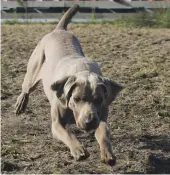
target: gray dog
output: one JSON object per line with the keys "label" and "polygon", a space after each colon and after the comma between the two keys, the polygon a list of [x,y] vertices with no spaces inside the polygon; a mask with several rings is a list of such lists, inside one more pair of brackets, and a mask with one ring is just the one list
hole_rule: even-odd
{"label": "gray dog", "polygon": [[67,31],[67,26],[71,19],[77,11],[80,6],[75,5],[67,11],[62,18],[55,29],[55,30],[43,37],[36,47],[31,56],[28,63],[27,70],[22,86],[22,91],[17,100],[16,107],[16,114],[21,114],[25,109],[28,102],[29,94],[33,91],[40,80],[42,80],[45,93],[51,105],[52,129],[53,137],[62,141],[69,147],[72,156],[77,160],[87,157],[87,151],[72,133],[68,132],[65,128],[65,126],[70,117],[74,117],[77,127],[87,131],[93,130],[95,131],[95,135],[100,147],[102,161],[109,164],[115,164],[115,158],[112,152],[109,129],[107,122],[108,108],[111,103],[122,89],[123,87],[107,78],[104,78],[97,63],[84,56],[80,43],[76,37],[71,33]]}

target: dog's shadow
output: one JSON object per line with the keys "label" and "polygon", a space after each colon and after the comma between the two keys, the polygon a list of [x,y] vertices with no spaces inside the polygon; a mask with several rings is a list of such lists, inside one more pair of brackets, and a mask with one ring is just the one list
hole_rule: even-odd
{"label": "dog's shadow", "polygon": [[[164,135],[155,136],[147,135],[143,135],[139,140],[145,144],[138,149],[148,149],[152,151],[157,151],[157,153],[151,153],[148,158],[148,164],[147,162],[146,172],[150,174],[157,173],[155,174],[161,173],[159,174],[166,173],[170,173],[170,136]],[[159,153],[158,150],[161,151],[165,152],[163,153]]]}
{"label": "dog's shadow", "polygon": [[144,146],[142,146],[138,149],[144,149],[157,150],[161,150],[165,152],[170,152],[170,135],[169,137],[166,135],[153,136],[147,135],[143,135],[140,139],[139,137],[139,141],[143,142],[144,144]]}
{"label": "dog's shadow", "polygon": [[148,159],[148,162],[147,173],[154,174],[152,173],[159,174],[157,173],[162,174],[169,174],[170,172],[170,156],[169,158],[161,154],[157,154],[159,153],[155,154],[151,154]]}
{"label": "dog's shadow", "polygon": [[74,120],[70,120],[69,122],[70,123],[66,125],[67,130],[72,133],[75,134],[78,139],[79,140],[85,142],[89,142],[91,143],[96,141],[95,136],[94,137],[95,133],[95,132],[94,130],[90,131],[87,132],[81,129],[77,128],[77,127]]}
{"label": "dog's shadow", "polygon": [[132,135],[130,138],[126,136],[120,139],[129,139],[133,142],[135,139],[135,142],[140,143],[138,147],[137,146],[138,150],[147,150],[147,151],[149,154],[148,158],[146,160],[144,169],[146,170],[142,172],[138,171],[129,171],[124,173],[129,174],[169,174],[170,172],[170,135],[166,134],[164,135],[144,135],[136,137]]}
{"label": "dog's shadow", "polygon": [[166,158],[168,157],[161,155],[163,154],[153,153],[148,157],[148,164],[147,162],[146,172],[132,171],[134,172],[126,172],[126,174],[169,174],[170,172],[170,158]]}
{"label": "dog's shadow", "polygon": [[[141,143],[142,143],[142,147],[141,145],[137,148],[140,150],[144,150],[147,149],[150,153],[150,155],[149,155],[146,163],[145,172],[134,171],[132,172],[126,172],[126,174],[142,174],[146,173],[151,174],[169,174],[170,172],[170,136],[166,135],[143,135],[137,138],[132,136],[130,139],[132,140],[136,139]],[[92,144],[95,142],[96,142],[94,135],[94,133],[88,133],[84,132],[81,130],[77,129],[75,125],[71,125],[73,126],[69,128],[73,131],[72,132],[76,134],[78,139],[82,141],[86,141],[85,145],[88,146],[94,145]],[[122,139],[127,139],[125,138],[124,138]]]}

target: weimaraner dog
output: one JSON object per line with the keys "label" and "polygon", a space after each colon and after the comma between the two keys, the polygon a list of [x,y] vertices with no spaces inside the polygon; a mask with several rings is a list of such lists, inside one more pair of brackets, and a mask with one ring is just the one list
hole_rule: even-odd
{"label": "weimaraner dog", "polygon": [[79,40],[71,33],[67,31],[67,26],[77,11],[80,6],[75,5],[67,11],[59,22],[56,28],[50,33],[44,36],[38,44],[32,54],[27,65],[27,71],[22,86],[22,91],[16,102],[16,114],[20,114],[25,111],[28,101],[29,94],[33,91],[40,80],[42,80],[45,93],[51,105],[52,129],[53,137],[62,141],[69,147],[72,156],[77,160],[87,157],[88,153],[83,146],[72,133],[68,132],[65,127],[68,121],[72,116],[78,128],[88,131],[95,130],[95,135],[100,147],[102,161],[108,164],[115,164],[115,157],[113,154],[110,141],[110,134],[107,122],[108,108],[111,103],[122,89],[122,86],[114,82],[107,78],[103,77],[98,64],[92,60],[84,56]]}

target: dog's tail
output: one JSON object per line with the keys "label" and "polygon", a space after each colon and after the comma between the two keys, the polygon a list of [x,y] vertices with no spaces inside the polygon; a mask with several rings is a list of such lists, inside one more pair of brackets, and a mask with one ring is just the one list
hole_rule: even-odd
{"label": "dog's tail", "polygon": [[79,8],[79,6],[80,5],[76,4],[68,10],[63,16],[59,22],[56,28],[56,29],[60,29],[67,30],[67,26],[68,24],[71,20],[74,15],[75,15]]}

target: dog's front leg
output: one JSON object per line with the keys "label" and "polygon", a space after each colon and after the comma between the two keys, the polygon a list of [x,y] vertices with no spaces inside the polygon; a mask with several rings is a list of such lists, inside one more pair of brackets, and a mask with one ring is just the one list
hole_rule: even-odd
{"label": "dog's front leg", "polygon": [[73,134],[68,132],[61,123],[60,120],[61,116],[61,110],[52,108],[51,112],[52,120],[52,133],[54,138],[60,140],[69,147],[71,154],[74,158],[75,160],[79,160],[85,158],[87,156],[87,152],[82,145]]}
{"label": "dog's front leg", "polygon": [[110,140],[110,133],[108,125],[105,121],[100,121],[100,123],[97,129],[96,128],[95,136],[99,144],[101,153],[101,158],[102,162],[112,165],[114,165],[116,161],[116,159],[114,155],[113,154],[111,145]]}

